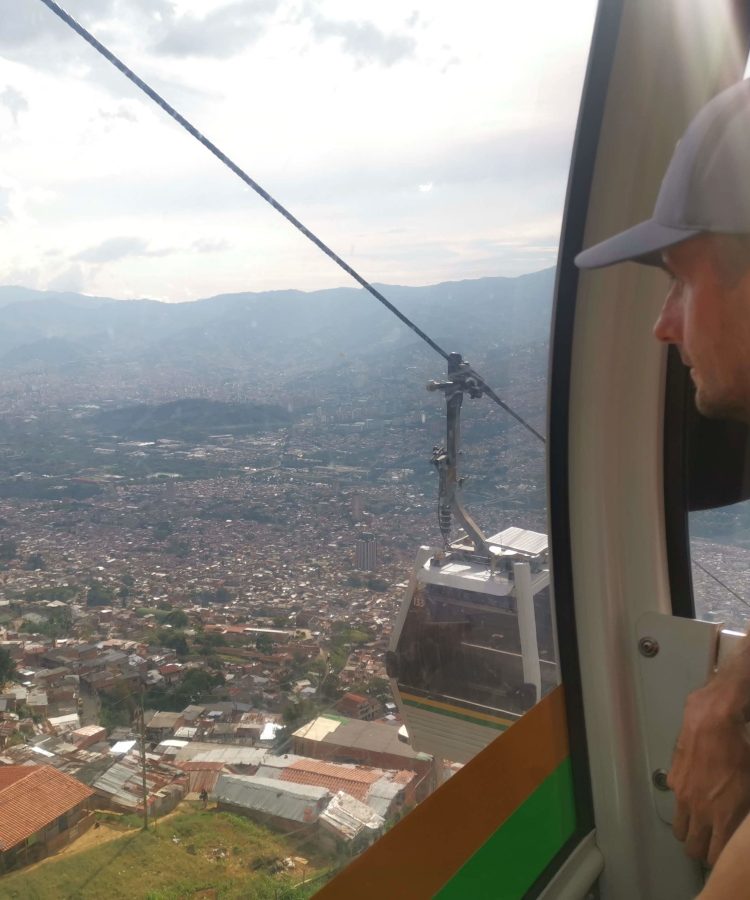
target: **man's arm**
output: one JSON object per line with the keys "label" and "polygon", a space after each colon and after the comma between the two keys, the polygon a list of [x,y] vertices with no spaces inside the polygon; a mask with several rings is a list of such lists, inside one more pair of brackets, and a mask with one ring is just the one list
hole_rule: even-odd
{"label": "man's arm", "polygon": [[729,900],[746,897],[748,893],[748,861],[750,857],[750,814],[744,820],[736,830],[726,846],[712,872],[704,889],[700,894],[698,900]]}
{"label": "man's arm", "polygon": [[747,737],[746,727],[750,714],[750,636],[747,636],[729,662],[703,687],[689,696],[686,703],[682,728],[675,749],[668,781],[676,796],[677,806],[673,827],[676,838],[685,842],[688,855],[714,865],[721,851],[750,809],[750,743]]}

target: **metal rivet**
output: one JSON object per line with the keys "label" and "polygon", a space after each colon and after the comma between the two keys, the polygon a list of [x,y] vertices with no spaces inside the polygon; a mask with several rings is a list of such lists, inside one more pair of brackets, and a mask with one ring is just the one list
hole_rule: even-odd
{"label": "metal rivet", "polygon": [[650,637],[644,637],[639,640],[638,646],[639,651],[644,657],[651,658],[657,655],[659,651],[659,645],[657,641]]}
{"label": "metal rivet", "polygon": [[655,788],[661,791],[666,791],[670,790],[667,781],[667,771],[663,769],[657,769],[652,774],[652,781]]}

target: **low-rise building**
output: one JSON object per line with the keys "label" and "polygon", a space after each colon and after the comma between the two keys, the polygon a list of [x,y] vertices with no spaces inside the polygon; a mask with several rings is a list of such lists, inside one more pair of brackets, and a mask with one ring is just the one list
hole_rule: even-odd
{"label": "low-rise building", "polygon": [[382,706],[377,700],[362,694],[347,692],[335,705],[338,712],[347,717],[364,721],[371,721],[381,716],[382,712]]}
{"label": "low-rise building", "polygon": [[0,768],[0,870],[5,871],[37,861],[58,850],[79,836],[94,821],[90,806],[95,792],[75,779],[47,765],[11,765]]}
{"label": "low-rise building", "polygon": [[245,815],[262,824],[284,831],[298,831],[306,826],[313,830],[321,813],[326,807],[332,796],[328,789],[301,784],[285,784],[277,780],[248,776],[221,774],[218,779],[213,794],[219,809]]}

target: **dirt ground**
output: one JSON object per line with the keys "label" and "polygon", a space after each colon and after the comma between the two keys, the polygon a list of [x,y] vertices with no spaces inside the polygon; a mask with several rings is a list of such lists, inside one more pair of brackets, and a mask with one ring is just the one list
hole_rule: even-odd
{"label": "dirt ground", "polygon": [[[98,828],[92,825],[87,832],[56,853],[44,859],[24,868],[29,871],[48,862],[56,860],[63,856],[72,855],[111,841],[128,833],[132,833],[132,829],[117,828],[101,821]],[[157,821],[157,827],[179,813],[193,807],[188,807],[180,803],[174,810]]]}

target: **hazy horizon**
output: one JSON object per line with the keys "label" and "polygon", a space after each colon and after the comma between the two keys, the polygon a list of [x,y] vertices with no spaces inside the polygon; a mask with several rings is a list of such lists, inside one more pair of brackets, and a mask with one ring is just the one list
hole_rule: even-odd
{"label": "hazy horizon", "polygon": [[[81,291],[37,288],[19,284],[0,284],[0,290],[17,290],[43,293],[62,294],[69,293],[93,299],[115,300],[120,302],[143,301],[172,304],[187,303],[195,303],[235,294],[260,294],[297,292],[295,293],[311,294],[323,291],[333,291],[350,289],[357,290],[366,290],[351,279],[348,284],[339,284],[328,287],[307,289],[290,286],[261,290],[239,290],[175,300],[151,296],[127,297],[113,297]],[[485,275],[474,278],[460,278],[421,284],[389,284],[382,282],[373,282],[373,286],[380,288],[432,288],[447,284],[453,284],[499,278],[512,280],[540,274],[556,267],[552,265],[514,275]]]}

